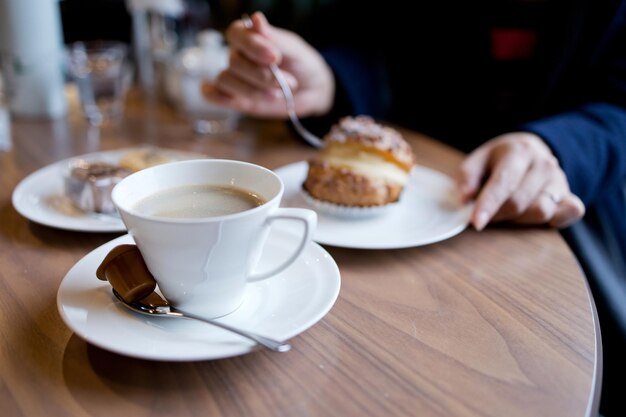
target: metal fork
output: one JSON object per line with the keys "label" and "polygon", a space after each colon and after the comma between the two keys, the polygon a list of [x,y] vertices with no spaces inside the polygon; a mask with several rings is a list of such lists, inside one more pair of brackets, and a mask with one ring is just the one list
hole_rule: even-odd
{"label": "metal fork", "polygon": [[[292,92],[283,74],[276,64],[270,64],[270,70],[278,83],[284,96],[289,119],[300,136],[308,143],[316,148],[320,148],[324,147],[324,141],[306,129],[301,123],[295,111],[295,106]],[[244,14],[242,17],[243,24],[248,29],[253,29],[253,23],[248,15]]]}

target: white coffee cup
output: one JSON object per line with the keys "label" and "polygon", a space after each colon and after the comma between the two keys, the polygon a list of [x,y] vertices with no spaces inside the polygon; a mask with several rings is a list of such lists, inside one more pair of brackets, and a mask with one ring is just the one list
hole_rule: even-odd
{"label": "white coffee cup", "polygon": [[[300,254],[310,240],[318,219],[313,210],[279,207],[284,188],[281,178],[266,168],[249,163],[231,160],[206,159],[174,162],[144,169],[125,178],[112,190],[112,199],[129,233],[134,239],[149,269],[166,299],[176,308],[207,317],[218,317],[234,311],[242,302],[246,283],[266,279],[286,269]],[[137,211],[137,204],[145,198],[168,189],[199,184],[232,187],[247,190],[261,196],[265,201],[262,205],[239,212],[209,217],[187,218],[160,217]],[[277,265],[266,271],[255,271],[271,224],[280,219],[298,220],[305,227],[295,229],[301,233],[299,245]]]}

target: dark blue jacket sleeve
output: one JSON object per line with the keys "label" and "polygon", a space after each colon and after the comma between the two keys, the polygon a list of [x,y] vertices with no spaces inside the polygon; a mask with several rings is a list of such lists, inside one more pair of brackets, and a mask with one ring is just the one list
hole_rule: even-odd
{"label": "dark blue jacket sleeve", "polygon": [[587,204],[595,202],[606,190],[616,190],[626,182],[626,111],[623,107],[606,103],[591,103],[572,111],[563,113],[524,125],[524,129],[537,134],[547,142],[559,160],[562,168],[566,174],[572,191]]}
{"label": "dark blue jacket sleeve", "polygon": [[340,118],[351,115],[368,115],[377,119],[386,119],[391,103],[391,99],[384,62],[373,54],[366,54],[356,48],[340,47],[332,47],[319,50],[331,68],[336,82],[336,89],[333,106],[330,112],[324,116],[308,118],[302,121],[310,130],[321,136],[328,132],[332,124],[336,123]]}
{"label": "dark blue jacket sleeve", "polygon": [[375,118],[384,118],[389,108],[391,99],[384,63],[374,54],[367,55],[355,49],[337,47],[335,48],[328,48],[322,51],[323,56],[333,71],[339,88],[344,90],[338,92],[345,95],[346,99],[341,110],[350,114],[367,114]]}

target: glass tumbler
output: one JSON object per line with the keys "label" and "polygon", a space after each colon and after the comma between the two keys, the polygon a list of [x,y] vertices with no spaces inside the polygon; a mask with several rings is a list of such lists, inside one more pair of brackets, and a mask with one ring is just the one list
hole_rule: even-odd
{"label": "glass tumbler", "polygon": [[125,97],[131,82],[131,73],[128,58],[128,45],[115,41],[91,41],[87,42],[79,41],[68,46],[68,69],[78,88],[80,103],[84,114],[90,125],[99,126],[105,122],[118,120],[123,113]]}

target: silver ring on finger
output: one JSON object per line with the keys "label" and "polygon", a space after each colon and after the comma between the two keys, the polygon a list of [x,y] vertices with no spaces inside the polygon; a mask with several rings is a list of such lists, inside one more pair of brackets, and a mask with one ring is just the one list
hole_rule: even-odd
{"label": "silver ring on finger", "polygon": [[554,193],[544,189],[545,190],[541,190],[540,195],[546,196],[548,198],[555,204],[558,205],[562,202],[563,198],[560,196]]}

